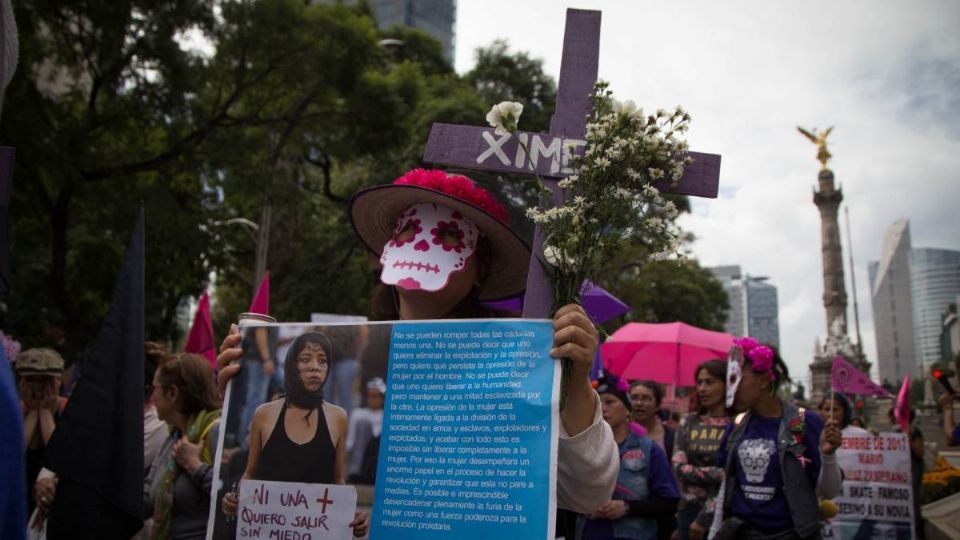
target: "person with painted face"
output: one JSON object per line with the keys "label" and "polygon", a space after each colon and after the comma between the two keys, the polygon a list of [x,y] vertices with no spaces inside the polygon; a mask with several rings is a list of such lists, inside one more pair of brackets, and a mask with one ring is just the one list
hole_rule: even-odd
{"label": "person with painted face", "polygon": [[[324,385],[328,376],[332,347],[328,338],[320,332],[307,331],[296,338],[288,349],[284,364],[284,384],[286,393],[284,397],[261,405],[256,409],[250,431],[249,452],[246,470],[242,477],[272,481],[331,484],[344,484],[344,451],[347,428],[347,415],[343,408],[324,401]],[[358,512],[351,524],[354,536],[364,536],[368,526],[366,513]],[[228,517],[236,514],[238,502],[235,492],[229,492],[223,497],[222,510]]]}
{"label": "person with painted face", "polygon": [[620,454],[620,468],[612,498],[587,515],[578,516],[575,539],[580,540],[607,540],[612,539],[651,540],[663,535],[658,529],[658,517],[665,515],[672,515],[680,498],[680,494],[666,454],[651,438],[637,433],[629,427],[631,406],[628,394],[629,387],[620,380],[611,377],[599,382],[596,390],[601,399],[603,419],[611,426]]}
{"label": "person with painted face", "polygon": [[[349,212],[356,234],[382,262],[381,286],[373,300],[372,319],[384,320],[459,319],[499,315],[484,306],[484,302],[519,296],[525,289],[530,249],[509,226],[509,212],[488,192],[475,186],[470,179],[436,170],[414,169],[388,185],[377,186],[360,191],[352,198]],[[596,351],[598,331],[578,304],[561,307],[554,316],[554,342],[551,357],[572,359],[573,372],[566,382],[566,403],[561,415],[558,453],[557,506],[583,513],[592,511],[609,499],[618,471],[618,452],[609,427],[602,419],[599,397],[590,385],[589,372]],[[224,340],[219,358],[222,382],[235,374],[240,367],[228,365],[238,357],[239,336],[233,333]]]}
{"label": "person with painted face", "polygon": [[[714,358],[699,365],[695,373],[695,381],[698,410],[682,419],[675,438],[675,449],[672,462],[681,486],[683,496],[677,516],[677,540],[687,540],[690,526],[700,513],[705,503],[716,496],[725,472],[716,460],[716,454],[730,419],[725,402],[726,361]],[[704,529],[710,523],[700,523]]]}
{"label": "person with painted face", "polygon": [[[750,338],[741,338],[734,343],[742,352],[742,364],[735,358],[730,361],[738,364],[740,375],[727,383],[734,389],[733,402],[735,410],[742,411],[727,428],[717,454],[717,462],[726,469],[711,525],[713,539],[764,539],[789,540],[821,538],[820,506],[818,496],[831,499],[839,494],[842,480],[835,453],[842,443],[841,434],[836,419],[825,422],[818,416],[777,397],[777,389],[789,379],[787,367],[773,349]],[[695,523],[690,529],[690,537],[696,540],[705,536],[705,531]]]}

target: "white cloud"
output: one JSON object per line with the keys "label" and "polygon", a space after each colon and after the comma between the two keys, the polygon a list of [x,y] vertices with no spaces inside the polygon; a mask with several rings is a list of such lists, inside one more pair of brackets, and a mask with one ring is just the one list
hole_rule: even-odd
{"label": "white cloud", "polygon": [[[897,218],[910,217],[914,245],[960,249],[960,220],[956,219],[960,192],[960,40],[954,26],[960,18],[960,4],[948,1],[872,1],[781,3],[750,1],[718,3],[702,0],[684,3],[591,1],[576,2],[575,8],[603,10],[600,73],[620,99],[632,99],[645,109],[681,104],[694,115],[690,139],[693,149],[722,154],[720,199],[695,201],[693,214],[683,218],[682,225],[697,235],[694,251],[704,264],[739,264],[750,274],[769,276],[779,290],[782,349],[793,374],[806,383],[814,339],[825,334],[819,215],[811,200],[818,170],[815,147],[798,134],[794,127],[836,127],[830,138],[831,164],[850,210],[862,335],[869,360],[876,361],[866,264],[879,258],[883,233]],[[559,68],[566,5],[553,1],[459,0],[456,67],[463,73],[473,64],[473,51],[497,38],[506,38],[513,48],[544,58],[546,71],[557,76]],[[845,224],[841,222],[844,249],[848,250]]]}

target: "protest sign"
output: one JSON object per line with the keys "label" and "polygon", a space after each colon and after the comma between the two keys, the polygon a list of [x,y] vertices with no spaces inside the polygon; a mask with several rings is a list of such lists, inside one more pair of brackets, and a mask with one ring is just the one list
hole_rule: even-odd
{"label": "protest sign", "polygon": [[240,483],[237,539],[292,540],[351,540],[353,531],[348,525],[353,521],[356,508],[356,489],[352,486],[261,481],[248,479]]}
{"label": "protest sign", "polygon": [[[235,378],[224,402],[207,539],[243,538],[243,528],[253,529],[261,523],[245,523],[242,515],[228,516],[221,511],[223,496],[238,484],[243,491],[250,482],[281,480],[261,475],[263,463],[249,463],[248,433],[254,411],[281,408],[286,378],[279,373],[290,368],[293,348],[305,333],[323,333],[330,341],[329,363],[336,363],[350,350],[360,351],[361,381],[377,376],[389,381],[377,469],[374,510],[371,520],[371,537],[405,539],[456,536],[466,538],[498,536],[551,539],[555,525],[558,428],[559,364],[549,356],[553,335],[551,321],[505,320],[370,323],[317,321],[313,323],[262,324],[240,328],[244,335],[241,375]],[[259,442],[264,443],[278,424],[272,419],[259,423]],[[271,376],[261,369],[263,357],[271,358],[277,371]],[[275,534],[309,533],[315,539],[318,532],[287,528]],[[292,460],[283,456],[273,456],[272,462]],[[282,479],[305,483],[307,479]]]}
{"label": "protest sign", "polygon": [[396,323],[392,328],[386,402],[370,537],[398,540],[444,538],[553,538],[554,531],[558,414],[559,364],[549,356],[553,335],[550,321],[497,320],[432,323]]}
{"label": "protest sign", "polygon": [[841,494],[834,501],[839,509],[836,517],[824,527],[823,534],[824,539],[883,538],[913,539],[913,496],[911,478],[910,446],[906,435],[899,433],[882,433],[875,435],[863,429],[852,430],[844,429],[843,445],[836,453],[839,467],[843,470],[844,478]]}

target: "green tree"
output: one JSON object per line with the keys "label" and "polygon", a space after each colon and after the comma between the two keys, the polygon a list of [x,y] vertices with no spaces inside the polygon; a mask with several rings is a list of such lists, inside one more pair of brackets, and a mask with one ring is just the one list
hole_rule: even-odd
{"label": "green tree", "polygon": [[15,5],[21,52],[20,67],[8,90],[0,140],[17,148],[12,215],[12,266],[15,286],[4,314],[4,327],[16,329],[28,346],[40,343],[60,345],[70,355],[92,339],[102,318],[141,200],[147,208],[147,241],[159,241],[166,249],[148,250],[147,311],[150,331],[171,328],[179,298],[186,294],[187,283],[203,280],[207,235],[197,227],[201,209],[211,203],[211,194],[196,177],[186,173],[193,149],[216,122],[216,114],[198,114],[193,98],[201,86],[203,65],[198,57],[182,49],[176,39],[189,29],[208,30],[215,21],[211,5],[204,2],[145,2],[141,1],[52,3],[25,1]]}
{"label": "green tree", "polygon": [[466,81],[473,86],[481,98],[488,104],[487,109],[494,104],[506,100],[523,103],[522,126],[523,131],[548,132],[550,120],[555,108],[556,92],[556,84],[554,78],[543,71],[543,59],[531,58],[527,52],[510,53],[508,42],[498,39],[488,47],[476,50],[476,66],[464,76]]}
{"label": "green tree", "polygon": [[610,331],[629,321],[658,323],[680,321],[703,328],[722,331],[729,307],[727,295],[719,281],[707,270],[701,268],[695,259],[652,261],[646,261],[637,255],[637,250],[628,250],[623,251],[611,264],[609,271],[600,282],[602,286],[632,307],[632,311],[624,318],[608,325]]}

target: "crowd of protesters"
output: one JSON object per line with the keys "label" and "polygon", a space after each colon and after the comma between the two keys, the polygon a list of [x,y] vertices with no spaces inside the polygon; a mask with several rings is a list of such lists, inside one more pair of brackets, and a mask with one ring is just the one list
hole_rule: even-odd
{"label": "crowd of protesters", "polygon": [[[813,412],[780,397],[778,390],[790,380],[786,366],[774,349],[746,338],[737,342],[743,353],[740,380],[728,379],[727,360],[707,360],[695,371],[693,405],[686,418],[664,408],[664,390],[657,382],[602,379],[591,386],[588,376],[598,345],[598,331],[580,306],[572,303],[556,311],[551,356],[572,360],[572,375],[564,381],[565,406],[559,416],[556,500],[566,516],[557,520],[558,535],[578,540],[739,538],[785,540],[820,538],[821,500],[837,497],[843,480],[835,454],[842,442],[841,430],[856,429],[849,401],[839,393]],[[204,539],[211,505],[224,520],[237,513],[236,484],[245,478],[330,483],[374,482],[386,387],[382,379],[364,379],[365,407],[353,401],[358,359],[364,357],[363,334],[339,352],[323,332],[310,330],[295,338],[282,359],[277,357],[280,341],[274,332],[254,332],[245,340],[234,328],[222,344],[215,366],[199,354],[173,354],[154,342],[145,343],[143,492],[144,526],[138,537],[161,539]],[[390,270],[404,265],[386,265],[370,315],[381,320],[450,319],[505,316],[483,302],[522,293],[527,269],[515,261],[529,259],[529,249],[507,225],[507,210],[467,179],[437,171],[414,170],[390,185],[367,189],[353,198],[349,214],[359,238],[384,262],[402,245],[411,243],[434,221],[436,257],[452,257],[451,270],[438,285],[423,284]],[[21,351],[15,364],[22,416],[24,466],[32,528],[40,529],[57,496],[57,476],[45,468],[43,454],[67,401],[61,394],[65,360],[50,348]],[[217,443],[221,429],[240,434],[229,446],[221,476],[228,489],[219,500],[211,501]],[[238,407],[236,431],[220,424],[224,384],[245,381]],[[366,535],[369,516],[359,511],[351,525],[355,536]],[[337,402],[324,398],[324,386],[335,371],[346,379],[333,382]],[[948,414],[949,435],[960,441],[960,436]],[[728,386],[737,383],[732,405],[727,402]]]}

